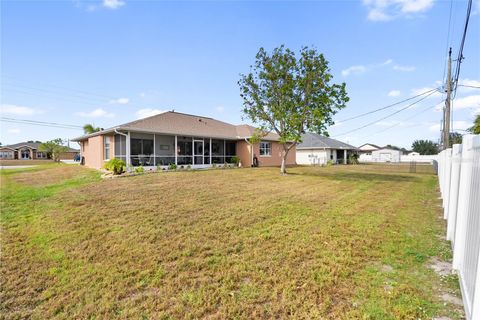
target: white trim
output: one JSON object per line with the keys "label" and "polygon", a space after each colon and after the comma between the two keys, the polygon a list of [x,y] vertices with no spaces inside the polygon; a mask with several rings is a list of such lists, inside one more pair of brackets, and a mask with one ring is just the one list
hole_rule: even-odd
{"label": "white trim", "polygon": [[175,151],[174,149],[175,159],[175,165],[178,165],[177,156],[178,158],[178,148],[177,139],[177,135],[175,135],[175,145],[174,147]]}

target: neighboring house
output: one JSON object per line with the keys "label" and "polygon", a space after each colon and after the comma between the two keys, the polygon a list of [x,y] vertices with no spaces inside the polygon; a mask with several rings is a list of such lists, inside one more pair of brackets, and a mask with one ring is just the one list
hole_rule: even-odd
{"label": "neighboring house", "polygon": [[302,135],[302,143],[298,144],[296,148],[297,149],[296,153],[297,163],[307,165],[324,165],[330,160],[336,163],[342,163],[346,164],[349,156],[357,150],[357,148],[353,146],[331,138],[326,137],[313,133],[306,133]]}
{"label": "neighboring house", "polygon": [[[39,151],[39,147],[41,144],[41,142],[23,142],[15,144],[0,147],[0,160],[31,160],[35,159],[40,160],[44,160],[48,159],[48,155],[44,152]],[[69,160],[73,159],[75,155],[79,153],[79,150],[70,148],[67,152],[60,154],[60,160]]]}
{"label": "neighboring house", "polygon": [[[234,125],[210,118],[170,111],[110,128],[73,139],[80,144],[82,163],[89,167],[100,169],[107,160],[115,158],[124,160],[127,166],[166,167],[172,164],[197,168],[208,167],[216,164],[233,163],[233,156],[238,156],[243,166],[250,166],[254,163],[260,166],[279,166],[281,162],[281,146],[278,135],[270,133],[261,138],[261,142],[251,145],[248,139],[252,137],[255,128],[248,125]],[[295,148],[292,148],[287,157],[287,165],[295,165]]]}
{"label": "neighboring house", "polygon": [[365,143],[367,144],[364,144],[359,147],[358,146],[358,151],[361,155],[365,154],[366,155],[371,155],[373,151],[375,151],[380,149],[382,148],[374,144],[369,143]]}
{"label": "neighboring house", "polygon": [[382,148],[377,150],[372,151],[371,157],[371,161],[374,162],[400,162],[402,152],[399,150],[392,149],[386,148]]}

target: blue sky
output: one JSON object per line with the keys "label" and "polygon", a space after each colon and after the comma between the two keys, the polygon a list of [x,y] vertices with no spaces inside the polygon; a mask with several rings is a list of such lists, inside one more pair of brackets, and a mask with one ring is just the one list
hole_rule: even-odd
{"label": "blue sky", "polygon": [[[346,82],[350,101],[347,107],[335,116],[337,124],[329,129],[331,136],[358,146],[367,141],[381,145],[392,144],[409,148],[414,139],[438,139],[441,112],[431,107],[443,100],[440,92],[388,119],[378,120],[407,105],[401,105],[364,117],[349,121],[342,120],[407,98],[413,95],[442,85],[447,45],[453,46],[453,57],[457,56],[467,5],[466,1],[401,0],[329,1],[207,1],[128,1],[112,0],[78,1],[1,1],[1,117],[80,125],[91,123],[106,128],[161,111],[171,110],[208,116],[236,124],[242,122],[241,103],[237,82],[241,73],[247,73],[260,46],[269,50],[282,44],[296,51],[303,45],[314,46],[329,59],[335,82]],[[462,64],[460,78],[463,84],[480,86],[480,2],[475,0],[464,51],[465,60]],[[82,134],[81,130],[54,128],[7,122],[1,122],[0,141],[5,144],[29,140],[46,140],[58,137],[71,138]],[[466,129],[480,110],[480,90],[459,87],[454,103],[453,118],[454,129]],[[343,134],[369,123],[373,124],[359,130]],[[450,38],[447,37],[451,4]]]}

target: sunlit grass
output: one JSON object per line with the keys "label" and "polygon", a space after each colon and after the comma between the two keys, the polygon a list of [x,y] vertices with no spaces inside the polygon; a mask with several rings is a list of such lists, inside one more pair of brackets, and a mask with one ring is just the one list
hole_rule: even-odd
{"label": "sunlit grass", "polygon": [[[439,300],[440,278],[427,267],[430,257],[449,258],[448,244],[439,238],[445,231],[439,215],[435,175],[356,172],[354,166],[339,168],[292,168],[288,176],[280,176],[274,168],[199,171],[150,174],[134,177],[101,181],[97,172],[78,167],[33,170],[30,184],[26,172],[2,173],[2,250],[0,312],[6,318],[176,318],[248,319],[257,318],[414,319],[445,315],[458,318],[457,310]],[[448,281],[443,285],[452,290],[457,290],[455,281]]]}

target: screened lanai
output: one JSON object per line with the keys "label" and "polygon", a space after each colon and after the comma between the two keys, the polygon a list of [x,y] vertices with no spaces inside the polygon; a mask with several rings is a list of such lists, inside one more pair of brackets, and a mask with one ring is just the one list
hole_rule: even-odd
{"label": "screened lanai", "polygon": [[131,132],[127,134],[115,134],[115,158],[124,160],[128,165],[137,166],[169,166],[170,164],[200,166],[215,164],[232,163],[232,157],[236,155],[236,140],[197,137],[166,135]]}

